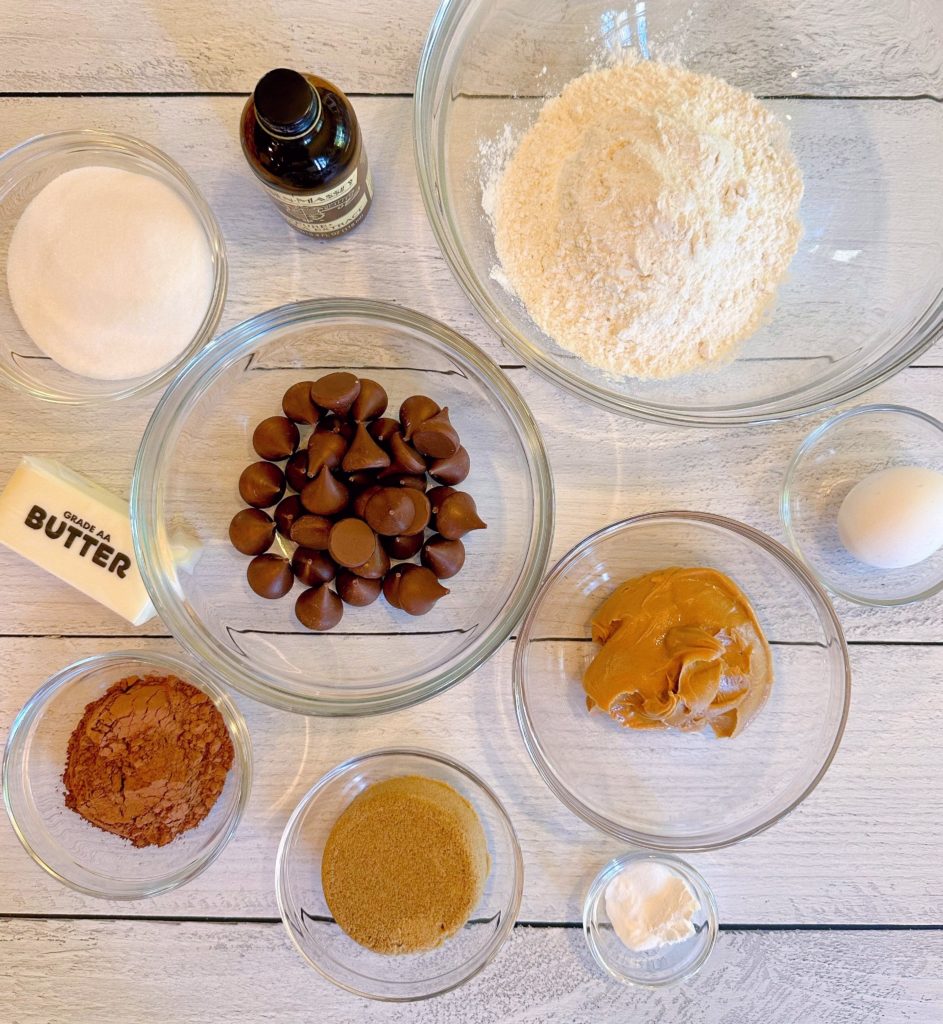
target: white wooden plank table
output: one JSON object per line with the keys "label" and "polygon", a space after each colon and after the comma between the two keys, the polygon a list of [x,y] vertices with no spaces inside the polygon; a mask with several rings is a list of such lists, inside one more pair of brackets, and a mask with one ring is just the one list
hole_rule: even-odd
{"label": "white wooden plank table", "polygon": [[[578,928],[582,892],[599,866],[619,849],[557,804],[525,757],[510,707],[510,643],[468,680],[420,708],[373,720],[327,721],[295,717],[238,698],[252,731],[257,769],[250,805],[239,832],[216,864],[185,888],[150,901],[115,905],[79,896],[46,877],[21,849],[5,817],[0,826],[0,1022],[300,1021],[493,1022],[861,1022],[943,1020],[943,700],[943,601],[886,611],[837,603],[853,653],[854,698],[843,746],[825,781],[805,804],[773,829],[733,848],[689,858],[712,882],[724,927],[714,960],[694,982],[662,995],[622,989],[593,969]],[[270,0],[265,4],[192,0],[6,0],[0,7],[0,149],[38,132],[95,126],[135,134],[163,148],[191,173],[219,216],[230,254],[232,279],[221,328],[283,302],[320,295],[363,295],[417,307],[463,332],[503,364],[540,421],[552,462],[559,501],[553,559],[593,529],[622,516],[663,507],[692,507],[727,514],[781,537],[776,508],[780,478],[793,448],[818,419],[718,432],[681,431],[620,419],[579,404],[520,365],[475,315],[439,254],[421,206],[412,158],[409,93],[434,0]],[[274,853],[290,809],[322,771],[355,752],[399,742],[452,750],[494,785],[513,816],[524,849],[526,877],[519,927],[495,963],[465,989],[424,1005],[374,1005],[335,990],[301,963],[278,923],[273,891]],[[235,127],[244,96],[261,72],[280,63],[323,72],[350,90],[362,122],[377,186],[375,208],[359,231],[327,245],[307,242],[285,227],[242,163]],[[133,629],[4,550],[0,550],[0,737],[27,698],[49,674],[81,655],[123,647],[176,649],[159,620]],[[943,95],[943,4],[914,0],[925,31],[912,53],[891,59],[867,37],[845,39],[839,74],[823,39],[809,38],[803,93],[844,97],[859,118],[881,118],[904,96],[910,113],[900,137],[900,161],[915,138],[943,159],[939,97]],[[58,410],[0,392],[0,483],[23,453],[58,457],[119,493],[127,493],[136,445],[157,395],[126,403],[116,438],[112,410]],[[943,345],[869,395],[943,415]],[[775,53],[757,53],[753,67],[771,96],[795,91]],[[816,0],[791,10],[760,0],[750,8],[757,27],[775,9],[785,32],[798,33]],[[871,10],[869,34],[900,5],[852,1]],[[725,46],[707,32],[705,51]]]}

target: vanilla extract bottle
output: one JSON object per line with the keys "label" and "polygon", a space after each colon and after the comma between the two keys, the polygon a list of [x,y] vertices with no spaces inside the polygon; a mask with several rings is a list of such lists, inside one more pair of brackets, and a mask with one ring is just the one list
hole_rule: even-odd
{"label": "vanilla extract bottle", "polygon": [[248,163],[285,220],[298,231],[315,238],[332,238],[350,231],[364,219],[372,204],[373,187],[357,116],[345,94],[333,84],[314,75],[282,68],[268,72],[257,84],[241,115],[241,144]]}

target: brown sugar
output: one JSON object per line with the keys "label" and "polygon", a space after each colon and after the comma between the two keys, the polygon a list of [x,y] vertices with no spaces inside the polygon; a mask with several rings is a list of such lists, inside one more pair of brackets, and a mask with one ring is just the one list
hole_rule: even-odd
{"label": "brown sugar", "polygon": [[358,795],[337,819],[328,838],[322,860],[322,884],[327,904],[338,925],[359,944],[383,954],[409,953],[432,949],[457,932],[468,920],[480,898],[491,865],[483,827],[471,805],[450,786],[438,780],[417,776],[407,776],[380,781]]}
{"label": "brown sugar", "polygon": [[234,758],[233,744],[222,716],[210,698],[198,688],[174,676],[127,677],[113,684],[101,697],[89,704],[69,740],[64,775],[65,805],[102,830],[127,838],[137,847],[162,846],[199,824],[208,814],[221,794]]}

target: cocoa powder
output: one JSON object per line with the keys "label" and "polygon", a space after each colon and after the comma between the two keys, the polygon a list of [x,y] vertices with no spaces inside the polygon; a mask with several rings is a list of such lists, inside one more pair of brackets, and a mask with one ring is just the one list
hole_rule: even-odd
{"label": "cocoa powder", "polygon": [[135,847],[163,846],[204,820],[219,797],[234,759],[234,748],[223,718],[211,699],[202,691],[175,676],[131,676],[114,683],[101,697],[86,706],[83,716],[70,737],[64,774],[65,804],[99,829],[127,838]]}

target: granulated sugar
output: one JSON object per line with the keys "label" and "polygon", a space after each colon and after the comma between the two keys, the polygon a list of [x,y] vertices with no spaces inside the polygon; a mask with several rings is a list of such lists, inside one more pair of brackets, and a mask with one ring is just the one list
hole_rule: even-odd
{"label": "granulated sugar", "polygon": [[[548,101],[513,153],[499,179],[484,190],[483,204],[494,225],[500,268],[494,276],[517,294],[538,326],[559,344],[595,366],[619,375],[663,379],[729,360],[737,344],[756,330],[799,243],[802,181],[783,126],[758,100],[718,79],[648,60],[590,72],[570,82],[559,96]],[[510,147],[504,136],[493,143],[492,158]]]}

